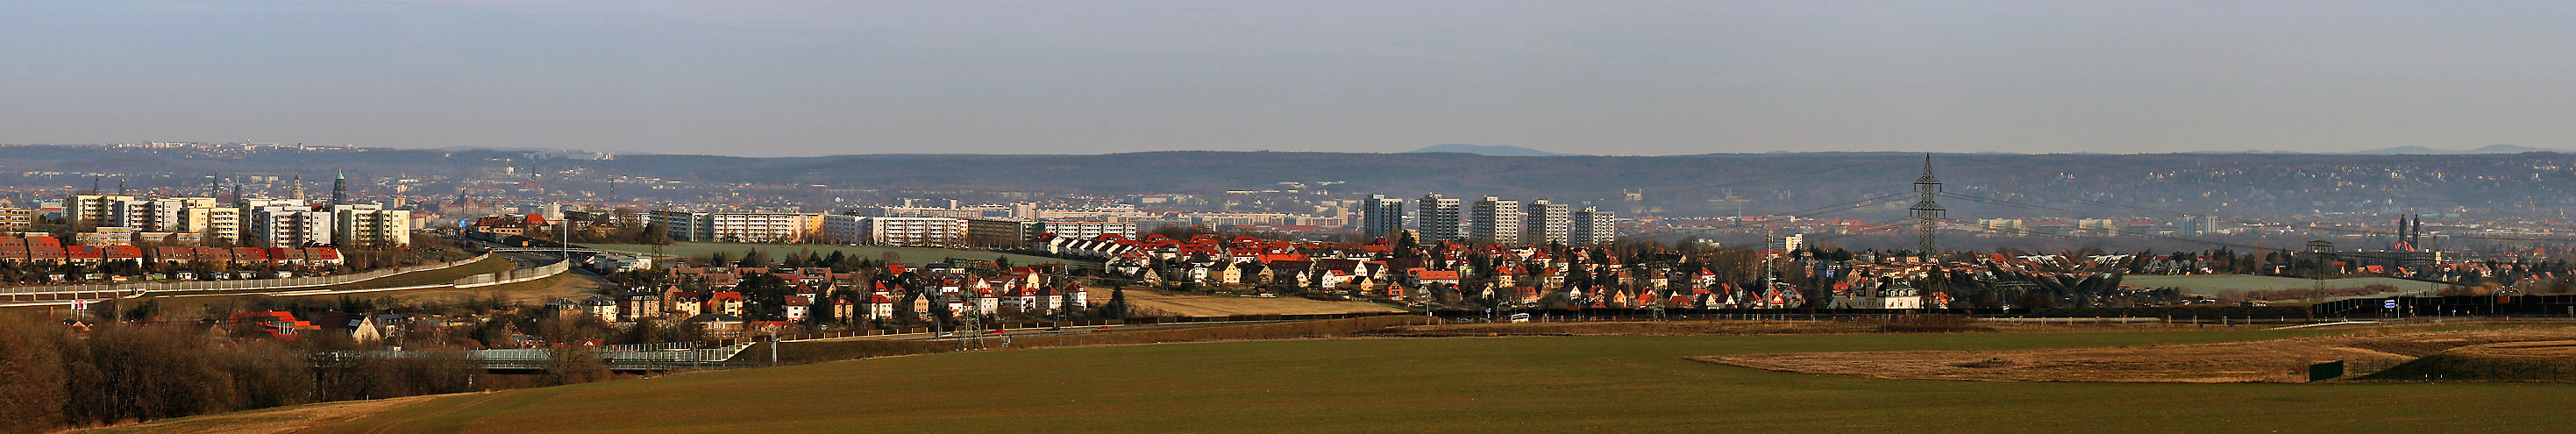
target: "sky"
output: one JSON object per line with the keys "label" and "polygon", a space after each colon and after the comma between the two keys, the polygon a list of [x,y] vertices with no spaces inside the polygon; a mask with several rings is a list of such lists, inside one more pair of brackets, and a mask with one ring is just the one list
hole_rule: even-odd
{"label": "sky", "polygon": [[132,1],[0,2],[0,143],[263,142],[392,147],[545,147],[632,152],[774,156],[898,153],[1088,154],[1164,150],[1399,152],[1442,143],[1510,145],[1571,154],[1650,155],[1785,151],[2090,152],[2276,151],[2330,152],[2405,146],[2468,148],[2497,144],[2576,149],[2576,2],[2159,1],[2133,2],[1544,1],[1040,1]]}

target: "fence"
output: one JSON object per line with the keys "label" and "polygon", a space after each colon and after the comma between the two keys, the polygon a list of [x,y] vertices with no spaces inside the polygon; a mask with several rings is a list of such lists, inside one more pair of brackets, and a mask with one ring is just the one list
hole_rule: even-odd
{"label": "fence", "polygon": [[[749,342],[711,348],[699,348],[693,343],[665,343],[661,344],[618,345],[595,348],[597,355],[610,369],[624,371],[655,371],[689,369],[713,369],[752,366],[732,360],[739,354],[754,345]],[[528,371],[545,370],[556,349],[542,348],[494,349],[465,351],[463,355],[483,370]],[[425,351],[333,351],[313,353],[306,355],[308,363],[317,367],[346,367],[354,359],[365,358],[382,359],[423,357],[437,353]]]}
{"label": "fence", "polygon": [[152,292],[184,292],[272,290],[323,286],[361,282],[405,273],[443,269],[484,260],[490,257],[491,252],[464,260],[381,270],[345,275],[276,279],[217,281],[153,282],[118,284],[40,286],[0,288],[0,302],[29,301],[89,300],[127,297]]}
{"label": "fence", "polygon": [[[1290,314],[1178,317],[1145,317],[1103,320],[1004,322],[986,324],[987,330],[1009,330],[1063,327],[1069,328],[1132,325],[1242,322],[1266,322],[1344,319],[1383,316],[1422,316],[1417,312],[1362,312],[1337,314]],[[873,336],[933,333],[934,329],[928,327],[831,331],[814,333],[783,333],[776,336],[780,341],[795,341]],[[767,339],[768,334],[757,332],[745,332],[742,338],[715,340],[722,343],[732,343]]]}

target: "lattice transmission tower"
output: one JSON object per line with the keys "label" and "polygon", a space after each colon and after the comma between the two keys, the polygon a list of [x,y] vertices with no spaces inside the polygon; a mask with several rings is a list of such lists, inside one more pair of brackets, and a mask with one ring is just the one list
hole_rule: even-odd
{"label": "lattice transmission tower", "polygon": [[1931,162],[1931,156],[1928,152],[1925,156],[1923,173],[1914,184],[1920,200],[1910,208],[1912,216],[1918,220],[1917,226],[1921,255],[1935,255],[1939,253],[1936,235],[1940,220],[1946,217],[1946,209],[1937,203],[1935,198],[1942,190],[1942,183],[1934,175]]}

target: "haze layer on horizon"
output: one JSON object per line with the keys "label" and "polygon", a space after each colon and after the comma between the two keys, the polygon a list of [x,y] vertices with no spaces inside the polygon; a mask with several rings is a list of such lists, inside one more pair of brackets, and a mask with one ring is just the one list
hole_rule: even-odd
{"label": "haze layer on horizon", "polygon": [[401,147],[529,147],[758,156],[896,153],[1105,153],[1160,150],[1398,152],[1441,143],[1512,145],[1571,154],[1654,155],[1776,151],[2153,152],[2262,150],[2325,152],[2405,146],[2465,148],[2499,143],[2574,148],[2576,77],[2576,6],[2561,2],[1496,2],[916,2],[764,1],[744,2],[427,0],[423,1],[159,1],[15,2],[1,6],[0,143],[243,141]]}

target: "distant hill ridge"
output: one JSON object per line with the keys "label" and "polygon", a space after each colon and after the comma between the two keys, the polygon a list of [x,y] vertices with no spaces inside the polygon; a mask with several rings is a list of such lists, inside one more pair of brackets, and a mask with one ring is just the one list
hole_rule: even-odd
{"label": "distant hill ridge", "polygon": [[1444,144],[1413,150],[1404,153],[1460,153],[1491,156],[1577,156],[1582,154],[1568,154],[1543,151],[1523,147],[1504,145]]}
{"label": "distant hill ridge", "polygon": [[2352,152],[2348,154],[2375,155],[2413,155],[2420,154],[2443,155],[2474,154],[2512,154],[2530,152],[2560,152],[2564,153],[2572,151],[2560,149],[2527,147],[2507,144],[2498,144],[2466,150],[2437,149],[2420,146],[2405,146]]}

